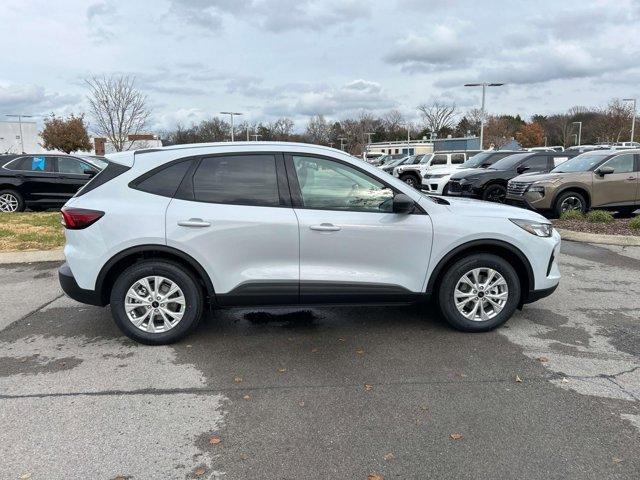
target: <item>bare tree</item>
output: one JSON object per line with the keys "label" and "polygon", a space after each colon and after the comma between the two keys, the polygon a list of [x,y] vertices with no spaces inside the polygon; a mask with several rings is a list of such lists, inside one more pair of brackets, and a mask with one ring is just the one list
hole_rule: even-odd
{"label": "bare tree", "polygon": [[330,140],[331,128],[327,121],[325,119],[323,115],[316,115],[311,117],[306,128],[306,136],[308,141],[315,144],[328,145]]}
{"label": "bare tree", "polygon": [[293,132],[295,124],[291,119],[284,117],[278,119],[270,125],[270,129],[274,138],[274,140],[285,141],[289,140]]}
{"label": "bare tree", "polygon": [[445,128],[450,129],[454,126],[454,122],[458,114],[455,104],[449,105],[435,101],[430,104],[422,104],[417,107],[423,119],[424,127],[431,132],[438,133]]}
{"label": "bare tree", "polygon": [[129,150],[134,140],[129,140],[130,136],[143,133],[150,115],[150,111],[146,104],[146,96],[136,89],[134,85],[135,81],[134,77],[124,76],[99,77],[95,76],[85,80],[90,89],[88,97],[91,114],[95,123],[94,128],[95,133],[106,138],[113,146],[116,151]]}

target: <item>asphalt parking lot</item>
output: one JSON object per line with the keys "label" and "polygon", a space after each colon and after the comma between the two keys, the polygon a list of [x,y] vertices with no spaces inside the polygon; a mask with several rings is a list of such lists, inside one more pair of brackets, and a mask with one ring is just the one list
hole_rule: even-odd
{"label": "asphalt parking lot", "polygon": [[404,307],[253,311],[221,311],[207,317],[195,335],[172,347],[140,347],[117,332],[107,309],[82,306],[61,295],[53,263],[0,267],[0,308],[0,478],[66,479],[71,478],[112,479],[255,478],[274,479],[329,478],[365,479],[374,472],[386,478],[422,478],[635,479],[640,478],[640,248],[609,247],[565,242],[560,262],[564,278],[556,294],[520,311],[504,328],[483,335],[454,332],[428,310]]}

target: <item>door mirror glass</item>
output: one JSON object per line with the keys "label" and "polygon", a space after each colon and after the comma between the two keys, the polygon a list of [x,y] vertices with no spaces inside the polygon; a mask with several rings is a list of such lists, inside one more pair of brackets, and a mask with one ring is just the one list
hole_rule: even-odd
{"label": "door mirror glass", "polygon": [[525,172],[531,168],[525,165],[520,165],[522,166],[517,167],[517,173],[521,174]]}
{"label": "door mirror glass", "polygon": [[83,173],[90,176],[91,177],[95,176],[96,172],[95,170],[89,168],[85,168]]}
{"label": "door mirror glass", "polygon": [[603,166],[596,170],[596,173],[600,176],[604,176],[608,174],[613,174],[615,170],[613,167],[609,166]]}
{"label": "door mirror glass", "polygon": [[399,214],[407,214],[412,212],[414,208],[414,202],[408,195],[401,193],[394,195],[393,202],[393,212]]}

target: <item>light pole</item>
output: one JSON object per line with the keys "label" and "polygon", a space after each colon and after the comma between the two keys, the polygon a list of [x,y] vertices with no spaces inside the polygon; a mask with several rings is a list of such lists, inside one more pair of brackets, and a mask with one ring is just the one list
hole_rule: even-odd
{"label": "light pole", "polygon": [[254,141],[258,141],[258,138],[262,136],[263,135],[257,134],[253,134],[250,136],[254,137]]}
{"label": "light pole", "polygon": [[577,140],[577,145],[580,146],[581,144],[581,136],[582,122],[580,121],[578,122],[572,122],[572,126],[573,125],[577,124],[579,129],[578,131]]}
{"label": "light pole", "polygon": [[409,123],[407,123],[407,156],[410,156],[410,132],[411,124]]}
{"label": "light pole", "polygon": [[32,115],[12,114],[7,114],[6,117],[18,118],[19,122],[19,126],[21,145],[21,153],[25,153],[24,149],[24,145],[22,129],[22,118],[33,118],[33,116]]}
{"label": "light pole", "polygon": [[231,129],[231,140],[233,143],[234,139],[234,116],[238,115],[238,116],[243,114],[239,112],[220,112],[220,114],[230,115]]}
{"label": "light pole", "polygon": [[635,127],[636,109],[636,98],[625,98],[627,99],[623,99],[623,101],[630,102],[632,102],[633,106],[632,114],[631,135],[631,141],[633,144],[634,140]]}
{"label": "light pole", "polygon": [[370,144],[372,143],[371,138],[371,136],[375,134],[375,132],[366,132],[363,134],[367,135],[368,139],[368,144]]}
{"label": "light pole", "polygon": [[471,83],[463,85],[466,87],[473,87],[482,86],[482,93],[481,114],[480,137],[480,149],[484,149],[483,142],[483,136],[485,117],[485,105],[486,87],[492,87],[503,86],[505,83],[493,83],[484,82],[480,83]]}
{"label": "light pole", "polygon": [[338,137],[338,138],[340,141],[340,149],[344,151],[344,140],[347,140],[347,137]]}

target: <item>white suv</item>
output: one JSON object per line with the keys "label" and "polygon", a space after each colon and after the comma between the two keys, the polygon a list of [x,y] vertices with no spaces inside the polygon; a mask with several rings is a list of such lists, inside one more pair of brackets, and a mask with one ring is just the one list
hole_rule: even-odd
{"label": "white suv", "polygon": [[423,176],[432,169],[447,167],[454,167],[459,166],[467,160],[469,154],[466,152],[438,152],[424,155],[419,163],[415,164],[398,166],[393,171],[393,176],[400,179],[409,185],[415,188],[420,188],[422,183]]}
{"label": "white suv", "polygon": [[62,212],[66,232],[65,263],[59,270],[60,285],[71,298],[93,305],[111,304],[112,315],[124,334],[142,343],[161,344],[177,341],[197,326],[206,304],[214,308],[236,306],[347,304],[400,304],[436,298],[446,320],[457,329],[482,332],[503,324],[518,307],[552,293],[561,278],[556,261],[560,246],[560,237],[544,217],[524,209],[470,200],[429,197],[363,161],[335,149],[305,144],[266,142],[239,142],[177,146],[110,155],[110,165],[67,203]]}

